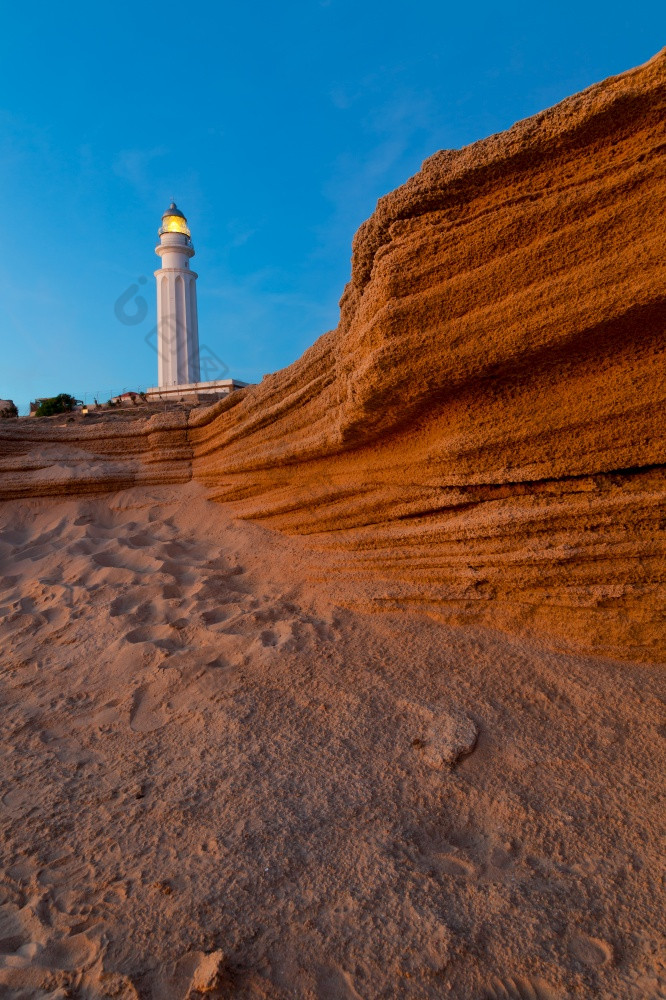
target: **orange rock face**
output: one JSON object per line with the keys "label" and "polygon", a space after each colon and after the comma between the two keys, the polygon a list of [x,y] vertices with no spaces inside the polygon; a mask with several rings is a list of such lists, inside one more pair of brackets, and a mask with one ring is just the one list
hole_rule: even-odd
{"label": "orange rock face", "polygon": [[[666,49],[643,67],[609,80],[503,132],[459,151],[436,153],[408,183],[385,197],[354,239],[351,280],[341,300],[341,321],[293,365],[206,411],[191,412],[187,427],[138,430],[126,458],[118,441],[110,451],[132,469],[96,475],[105,485],[147,475],[201,479],[242,517],[259,519],[279,530],[308,536],[328,575],[337,574],[341,593],[369,608],[418,604],[443,619],[546,634],[552,641],[609,655],[651,659],[663,657],[664,547],[659,518],[664,499],[664,432],[666,293],[665,235]],[[20,461],[6,457],[5,497],[23,495],[29,449]],[[12,431],[2,429],[0,455],[9,454]],[[32,474],[31,488],[43,491],[44,476]],[[79,448],[95,450],[98,429]]]}
{"label": "orange rock face", "polygon": [[217,418],[191,430],[195,472],[246,516],[261,517],[280,530],[306,533],[337,553],[341,572],[366,578],[369,599],[380,605],[416,601],[450,621],[482,621],[490,626],[535,629],[598,652],[641,657],[661,656],[659,608],[664,606],[664,547],[659,535],[659,508],[664,500],[664,349],[666,326],[666,227],[664,223],[666,53],[662,53],[644,67],[609,80],[510,130],[457,152],[438,152],[409,183],[385,197],[354,239],[352,280],[343,295],[339,330],[325,336],[297,363],[222,408]]}

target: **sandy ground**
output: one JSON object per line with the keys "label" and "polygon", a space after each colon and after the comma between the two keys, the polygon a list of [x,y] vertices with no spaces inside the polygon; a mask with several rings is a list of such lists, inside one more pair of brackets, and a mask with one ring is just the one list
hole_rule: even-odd
{"label": "sandy ground", "polygon": [[0,792],[0,996],[15,998],[153,998],[218,997],[341,1000],[383,998],[654,998],[666,996],[658,843],[665,729],[658,699],[664,671],[657,667],[573,657],[489,631],[454,630],[408,613],[373,617],[334,605],[324,586],[307,583],[312,568],[300,542],[236,520],[195,486],[122,492],[92,500],[10,502],[0,506],[2,761]]}

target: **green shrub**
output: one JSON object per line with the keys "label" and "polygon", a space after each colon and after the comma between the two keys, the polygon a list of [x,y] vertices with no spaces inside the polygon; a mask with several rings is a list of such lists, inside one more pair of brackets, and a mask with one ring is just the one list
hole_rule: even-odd
{"label": "green shrub", "polygon": [[39,406],[35,412],[35,416],[48,416],[71,411],[77,404],[77,400],[72,396],[66,393],[62,393],[55,397],[42,399]]}

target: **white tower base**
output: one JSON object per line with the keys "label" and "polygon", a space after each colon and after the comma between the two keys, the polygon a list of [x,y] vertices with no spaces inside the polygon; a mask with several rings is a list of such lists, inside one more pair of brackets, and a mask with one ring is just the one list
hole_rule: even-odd
{"label": "white tower base", "polygon": [[250,384],[238,380],[230,379],[222,379],[205,382],[193,382],[179,385],[149,388],[146,392],[147,401],[153,402],[161,400],[175,402],[184,401],[211,402],[229,395],[233,391],[243,388]]}

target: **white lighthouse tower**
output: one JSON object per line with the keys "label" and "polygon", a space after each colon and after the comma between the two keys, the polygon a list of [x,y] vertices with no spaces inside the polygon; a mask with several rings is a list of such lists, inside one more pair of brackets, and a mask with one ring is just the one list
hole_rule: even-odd
{"label": "white lighthouse tower", "polygon": [[189,262],[195,254],[185,216],[173,202],[162,217],[162,225],[159,230],[160,242],[154,252],[163,259],[161,268],[155,271],[157,283],[157,317],[158,377],[159,389],[187,385],[200,382],[200,371],[196,287],[197,274],[190,269]]}
{"label": "white lighthouse tower", "polygon": [[[158,385],[145,391],[148,401],[186,401],[209,402],[225,397],[235,390],[246,387],[247,383],[225,377],[230,369],[209,347],[205,347],[200,359],[196,294],[196,273],[190,269],[189,262],[195,254],[185,216],[173,202],[163,215],[159,235],[160,241],[155,251],[162,261],[162,267],[154,272],[157,283],[157,323]],[[205,378],[201,382],[201,367]]]}

